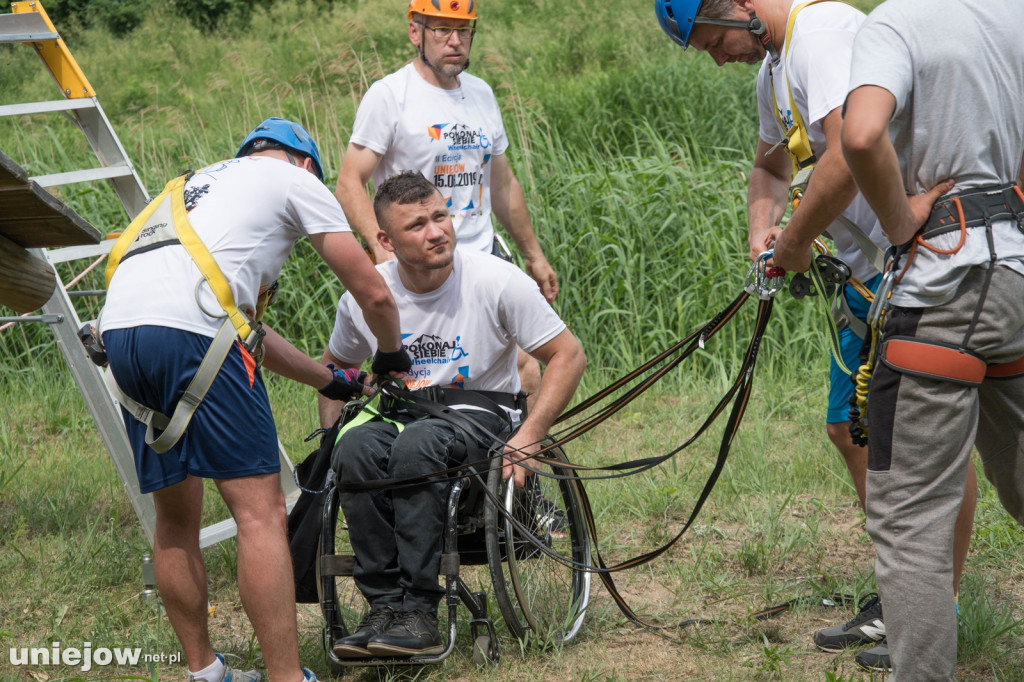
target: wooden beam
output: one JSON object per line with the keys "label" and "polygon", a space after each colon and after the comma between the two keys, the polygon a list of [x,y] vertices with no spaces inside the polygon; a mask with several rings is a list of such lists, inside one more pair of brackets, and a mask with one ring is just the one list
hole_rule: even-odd
{"label": "wooden beam", "polygon": [[56,288],[56,277],[53,268],[44,260],[0,235],[0,304],[7,306],[19,313],[26,313],[36,310],[49,300]]}
{"label": "wooden beam", "polygon": [[69,207],[28,178],[24,170],[0,151],[0,235],[25,248],[56,247],[99,243],[101,236],[99,231]]}

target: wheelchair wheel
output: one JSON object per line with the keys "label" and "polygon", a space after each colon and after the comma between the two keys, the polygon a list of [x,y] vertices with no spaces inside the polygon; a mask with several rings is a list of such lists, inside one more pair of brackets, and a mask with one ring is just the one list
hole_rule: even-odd
{"label": "wheelchair wheel", "polygon": [[331,648],[335,640],[351,633],[368,607],[351,574],[354,552],[349,541],[347,529],[341,514],[337,488],[332,488],[325,503],[325,514],[320,540],[319,559],[316,569],[319,602],[324,619],[323,644],[329,668],[333,675],[340,676],[345,669],[332,655]]}
{"label": "wheelchair wheel", "polygon": [[[581,483],[578,479],[558,480],[546,476],[530,475],[524,488],[517,489],[501,480],[501,470],[496,461],[488,475],[488,489],[502,502],[504,513],[488,501],[486,505],[486,528],[487,552],[495,597],[507,627],[516,637],[547,645],[570,641],[581,628],[589,598],[591,574],[578,566],[591,564],[591,552],[589,532],[582,514]],[[515,519],[548,548],[578,565],[570,566],[549,556],[535,546],[509,519],[506,514]],[[556,474],[573,475],[571,470],[552,465],[536,463],[534,467]],[[560,449],[546,454],[546,458],[567,462],[564,452]]]}

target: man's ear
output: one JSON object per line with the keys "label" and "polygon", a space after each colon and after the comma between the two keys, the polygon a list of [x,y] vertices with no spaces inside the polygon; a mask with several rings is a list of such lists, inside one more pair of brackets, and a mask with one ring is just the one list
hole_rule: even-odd
{"label": "man's ear", "polygon": [[395,250],[394,245],[389,235],[382,229],[377,231],[377,239],[382,248],[390,252],[394,252]]}
{"label": "man's ear", "polygon": [[419,26],[414,20],[410,19],[408,26],[408,35],[411,42],[418,48],[421,44],[423,32],[421,31]]}

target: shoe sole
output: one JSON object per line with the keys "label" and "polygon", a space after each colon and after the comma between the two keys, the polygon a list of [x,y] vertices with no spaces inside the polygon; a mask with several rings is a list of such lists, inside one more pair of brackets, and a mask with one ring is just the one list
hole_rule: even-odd
{"label": "shoe sole", "polygon": [[856,665],[860,668],[864,670],[869,672],[880,673],[887,673],[887,674],[892,672],[892,668],[888,666],[881,665],[871,666],[861,662],[855,660]]}
{"label": "shoe sole", "polygon": [[371,655],[380,657],[393,656],[411,656],[434,655],[443,653],[444,649],[444,645],[438,645],[421,649],[415,649],[380,643],[370,643],[367,648]]}
{"label": "shoe sole", "polygon": [[336,645],[331,649],[336,658],[368,658],[374,656],[368,649],[355,646],[356,645]]}
{"label": "shoe sole", "polygon": [[851,647],[836,646],[832,645],[820,645],[815,642],[815,646],[820,650],[824,652],[837,654],[840,653]]}

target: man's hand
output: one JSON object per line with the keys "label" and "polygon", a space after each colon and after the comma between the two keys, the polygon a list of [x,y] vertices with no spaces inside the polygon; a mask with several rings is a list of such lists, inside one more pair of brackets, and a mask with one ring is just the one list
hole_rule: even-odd
{"label": "man's hand", "polygon": [[909,213],[906,225],[899,230],[899,235],[908,235],[900,242],[892,242],[899,244],[910,240],[926,223],[935,204],[941,197],[952,189],[955,183],[953,179],[945,179],[926,193],[915,195],[908,195]]}
{"label": "man's hand", "polygon": [[756,260],[763,253],[774,248],[782,229],[780,226],[776,225],[763,230],[751,230],[748,236],[748,243],[750,250],[749,257],[752,262]]}
{"label": "man's hand", "polygon": [[797,243],[796,239],[786,236],[792,234],[783,230],[777,233],[777,238],[775,242],[772,260],[772,265],[791,272],[804,272],[810,267],[811,259],[811,249],[805,245]]}
{"label": "man's hand", "polygon": [[515,488],[524,487],[527,476],[534,474],[522,466],[513,463],[525,459],[540,450],[541,446],[540,439],[534,439],[520,429],[508,442],[504,450],[504,463],[502,473],[503,480],[508,480],[512,477]]}
{"label": "man's hand", "polygon": [[527,273],[538,285],[544,297],[549,304],[553,303],[558,293],[558,282],[556,274],[546,258],[541,257],[533,260],[526,260],[525,267]]}
{"label": "man's hand", "polygon": [[404,345],[401,348],[395,351],[386,352],[379,349],[375,352],[371,366],[371,370],[374,375],[396,378],[403,378],[407,372],[411,369],[412,363],[411,359]]}
{"label": "man's hand", "polygon": [[355,397],[362,394],[367,376],[367,372],[362,372],[355,368],[340,369],[331,364],[326,365],[333,373],[331,382],[326,386],[319,389],[319,393],[330,400],[349,401]]}

